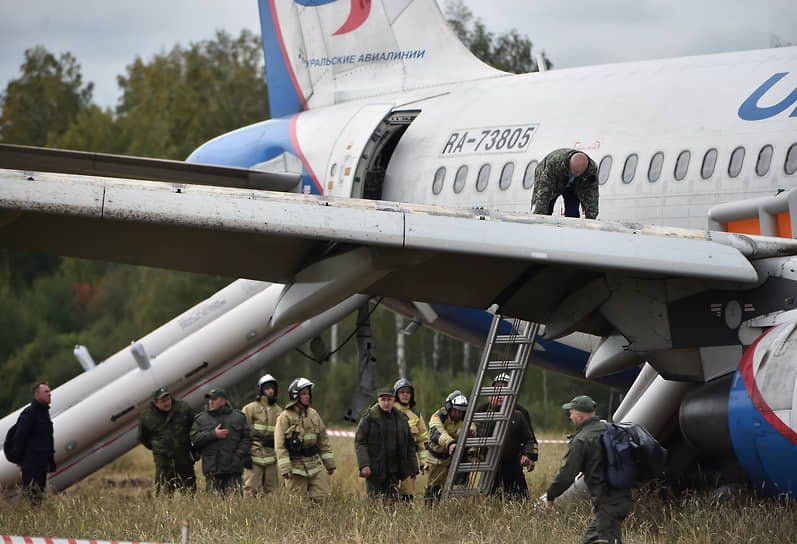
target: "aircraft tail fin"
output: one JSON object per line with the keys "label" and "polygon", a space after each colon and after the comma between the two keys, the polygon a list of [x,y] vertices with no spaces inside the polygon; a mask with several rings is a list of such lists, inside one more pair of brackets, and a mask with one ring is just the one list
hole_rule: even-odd
{"label": "aircraft tail fin", "polygon": [[435,0],[258,0],[272,117],[279,117],[315,107],[324,106],[364,97],[391,93],[458,81],[484,78],[502,74],[480,61],[467,50],[448,26]]}

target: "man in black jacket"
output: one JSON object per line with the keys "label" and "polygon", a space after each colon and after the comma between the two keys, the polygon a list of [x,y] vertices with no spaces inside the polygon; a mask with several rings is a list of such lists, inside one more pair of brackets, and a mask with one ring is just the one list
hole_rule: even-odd
{"label": "man in black jacket", "polygon": [[54,460],[53,426],[49,413],[51,398],[50,386],[45,382],[39,382],[33,388],[33,399],[30,405],[23,410],[17,421],[17,429],[14,442],[17,450],[17,458],[21,459],[22,480],[24,492],[34,503],[38,503],[46,486],[47,471],[54,472],[56,468]]}
{"label": "man in black jacket", "polygon": [[[516,499],[524,499],[528,497],[528,487],[523,471],[523,467],[532,472],[538,459],[538,444],[536,440],[528,411],[520,405],[516,403],[506,435],[500,463],[491,492],[495,493],[500,486],[508,497]],[[489,401],[478,407],[476,411],[482,413],[497,412],[501,409],[504,399],[504,395],[495,395],[490,397]],[[491,436],[495,423],[487,421],[480,423],[477,427],[477,436]],[[492,387],[507,387],[510,379],[509,374],[501,373],[493,379]]]}
{"label": "man in black jacket", "polygon": [[244,468],[252,468],[252,461],[250,451],[252,444],[251,430],[245,416],[241,411],[233,410],[227,399],[227,393],[222,388],[213,388],[205,395],[209,409],[196,415],[190,433],[192,443],[199,451],[202,458],[202,465],[208,489],[222,492],[233,491],[241,495],[243,490],[242,477]]}
{"label": "man in black jacket", "polygon": [[419,470],[414,439],[410,429],[407,416],[394,405],[395,399],[392,389],[384,389],[378,393],[378,401],[367,411],[358,424],[355,439],[355,449],[361,477],[365,478],[368,495],[372,497],[381,496],[386,504],[391,504],[398,500],[398,485],[401,480],[415,477]]}

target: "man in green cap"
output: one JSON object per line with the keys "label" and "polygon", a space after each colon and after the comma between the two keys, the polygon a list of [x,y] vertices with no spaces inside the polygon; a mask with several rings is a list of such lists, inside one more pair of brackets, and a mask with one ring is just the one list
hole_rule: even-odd
{"label": "man in green cap", "polygon": [[570,487],[579,472],[583,473],[585,482],[593,502],[594,516],[583,537],[583,544],[603,542],[621,543],[622,525],[632,506],[631,489],[614,489],[603,478],[605,462],[601,438],[607,427],[595,414],[596,403],[591,397],[581,395],[562,405],[563,409],[568,410],[570,419],[577,426],[577,433],[571,437],[560,471],[551,483],[546,494],[546,508],[552,511],[554,500]]}
{"label": "man in green cap", "polygon": [[242,476],[244,468],[252,468],[252,461],[250,452],[252,441],[250,427],[244,414],[238,410],[233,410],[227,400],[227,393],[222,388],[212,388],[204,395],[208,401],[209,410],[199,413],[194,420],[191,431],[191,440],[202,456],[202,466],[208,489],[223,492],[231,490],[242,496]]}
{"label": "man in green cap", "polygon": [[144,446],[152,451],[156,469],[155,478],[157,495],[163,488],[168,494],[178,490],[196,491],[196,483],[193,458],[191,452],[190,431],[194,418],[194,411],[187,402],[174,400],[165,386],[154,391],[150,405],[139,416],[138,439]]}
{"label": "man in green cap", "polygon": [[392,389],[386,388],[379,391],[377,402],[367,411],[358,424],[355,439],[355,447],[360,476],[366,479],[366,486],[369,497],[381,497],[385,504],[394,504],[399,498],[399,481],[409,478],[415,478],[419,470],[414,438],[410,429],[408,417],[395,406],[395,397]]}

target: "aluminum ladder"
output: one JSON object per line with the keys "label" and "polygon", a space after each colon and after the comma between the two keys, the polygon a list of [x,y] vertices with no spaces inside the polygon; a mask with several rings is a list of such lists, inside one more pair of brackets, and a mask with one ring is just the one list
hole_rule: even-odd
{"label": "aluminum ladder", "polygon": [[[531,359],[534,345],[539,329],[539,324],[516,319],[504,320],[502,315],[495,313],[479,366],[473,390],[468,403],[461,432],[466,432],[474,422],[479,430],[476,437],[466,437],[464,442],[460,439],[453,453],[449,470],[441,495],[442,500],[457,496],[485,496],[490,493],[500,463],[504,442],[528,363]],[[504,399],[500,410],[476,413],[476,408],[493,395],[502,395]],[[507,387],[492,387],[494,376],[500,373],[507,373],[510,377]],[[469,458],[464,452],[478,448],[480,453],[477,458]]]}

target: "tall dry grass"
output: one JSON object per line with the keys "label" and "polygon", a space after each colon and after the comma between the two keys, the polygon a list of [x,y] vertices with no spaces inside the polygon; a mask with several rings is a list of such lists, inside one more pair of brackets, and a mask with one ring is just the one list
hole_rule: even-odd
{"label": "tall dry grass", "polygon": [[[323,507],[295,499],[283,492],[261,499],[226,497],[200,490],[195,496],[154,497],[151,485],[154,470],[149,452],[140,446],[89,478],[61,493],[48,495],[43,504],[33,509],[24,503],[0,503],[0,534],[151,541],[179,541],[182,519],[190,522],[191,543],[332,542],[455,542],[459,543],[506,542],[578,542],[592,512],[587,498],[563,504],[551,515],[536,508],[534,502],[516,503],[493,499],[455,501],[429,508],[421,500],[391,510],[366,499],[363,480],[357,478],[352,439],[332,439],[339,468],[331,480],[332,496]],[[650,494],[636,493],[634,510],[625,523],[626,543],[785,543],[797,540],[797,509],[795,505],[745,496],[717,502],[702,494],[666,500]],[[541,444],[541,460],[528,478],[532,496],[540,496],[558,468],[565,446]],[[423,477],[419,479],[420,490],[425,485]],[[200,489],[204,490],[204,482],[200,477]]]}

